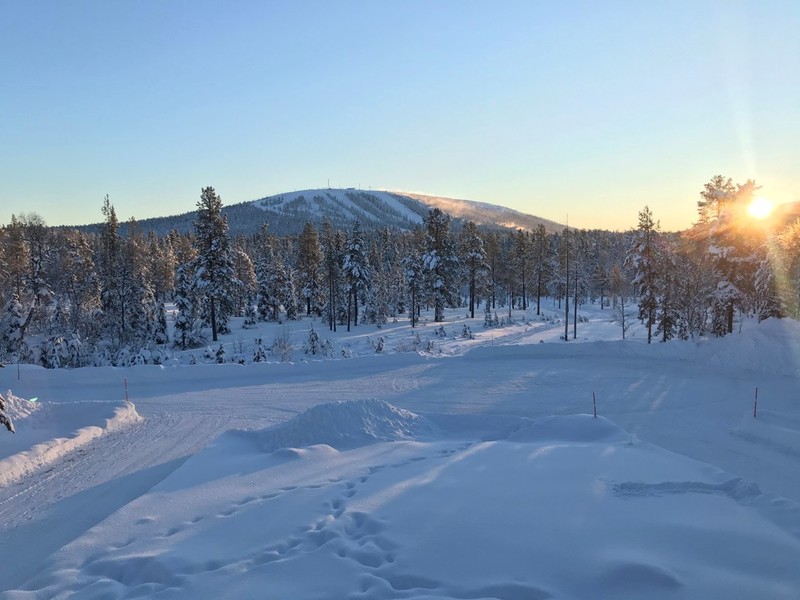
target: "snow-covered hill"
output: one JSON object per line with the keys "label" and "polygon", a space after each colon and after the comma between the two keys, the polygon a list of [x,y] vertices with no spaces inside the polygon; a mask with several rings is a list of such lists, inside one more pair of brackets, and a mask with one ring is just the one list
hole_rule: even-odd
{"label": "snow-covered hill", "polygon": [[293,232],[307,221],[319,226],[325,217],[337,228],[349,229],[358,220],[365,228],[382,227],[405,230],[420,224],[431,208],[437,208],[451,215],[455,221],[472,221],[485,227],[534,229],[541,223],[550,231],[556,231],[562,228],[558,223],[493,204],[398,191],[357,190],[353,188],[341,189],[330,189],[305,190],[275,195],[252,202],[252,205],[266,212],[269,216],[271,230],[278,232]]}
{"label": "snow-covered hill", "polygon": [[319,225],[325,217],[336,227],[349,229],[357,221],[367,228],[382,227],[405,230],[421,224],[427,208],[418,202],[394,193],[379,191],[362,191],[354,189],[318,189],[298,191],[275,195],[255,201],[251,204],[269,214],[272,230],[274,223],[278,230],[294,225],[302,227],[306,221]]}

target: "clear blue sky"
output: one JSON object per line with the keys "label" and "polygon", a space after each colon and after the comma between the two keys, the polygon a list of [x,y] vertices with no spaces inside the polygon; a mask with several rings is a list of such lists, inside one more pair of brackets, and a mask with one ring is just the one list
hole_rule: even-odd
{"label": "clear blue sky", "polygon": [[497,203],[579,227],[626,229],[635,225],[638,211],[647,203],[666,230],[686,227],[695,220],[698,191],[714,174],[759,181],[763,194],[779,202],[800,201],[800,1],[631,1],[622,2],[373,0],[355,1],[82,1],[0,0],[0,222],[9,223],[12,213],[37,212],[51,225],[100,221],[103,196],[108,193],[121,221],[193,211],[202,187],[213,184],[227,205],[295,189],[355,186],[404,190]]}

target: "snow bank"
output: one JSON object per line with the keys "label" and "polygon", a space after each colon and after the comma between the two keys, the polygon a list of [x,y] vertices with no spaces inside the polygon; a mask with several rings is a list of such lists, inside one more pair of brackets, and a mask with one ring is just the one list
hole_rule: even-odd
{"label": "snow bank", "polygon": [[[25,407],[21,402],[28,402],[17,398],[14,406],[20,419],[26,418],[31,427],[27,428],[18,423],[16,444],[5,446],[3,450],[11,450],[16,452],[0,460],[0,485],[6,485],[84,446],[94,439],[110,431],[116,430],[140,419],[133,403],[128,402],[113,409],[113,415],[101,421],[99,425],[84,426],[71,433],[59,429],[43,428],[41,424],[46,423],[50,426],[57,423],[58,415],[76,407],[73,405],[54,405],[41,404],[39,408]],[[46,438],[31,446],[30,441],[42,437]],[[91,412],[96,415],[98,410],[92,406]],[[33,422],[39,421],[38,416],[42,417],[41,422]],[[82,417],[78,421],[86,422]]]}
{"label": "snow bank", "polygon": [[602,417],[595,418],[591,415],[578,415],[556,416],[537,420],[521,428],[507,437],[508,441],[525,442],[541,442],[550,440],[576,443],[613,442],[628,442],[632,440],[632,436],[612,422]]}
{"label": "snow bank", "polygon": [[741,332],[715,339],[705,341],[698,346],[697,355],[699,359],[721,367],[789,376],[800,376],[800,322],[792,319],[778,319],[772,318],[759,323],[751,320],[743,323]]}
{"label": "snow bank", "polygon": [[353,448],[381,441],[391,441],[415,439],[431,431],[431,425],[427,420],[412,412],[401,409],[379,400],[356,400],[321,404],[308,410],[285,423],[255,433],[260,448],[268,453],[281,448],[293,448],[323,444],[339,449]]}

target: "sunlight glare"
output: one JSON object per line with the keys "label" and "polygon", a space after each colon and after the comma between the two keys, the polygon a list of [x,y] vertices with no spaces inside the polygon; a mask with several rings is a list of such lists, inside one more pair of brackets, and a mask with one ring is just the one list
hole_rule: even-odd
{"label": "sunlight glare", "polygon": [[749,215],[756,219],[764,219],[772,213],[773,208],[773,204],[769,199],[761,197],[756,197],[749,205],[747,209]]}

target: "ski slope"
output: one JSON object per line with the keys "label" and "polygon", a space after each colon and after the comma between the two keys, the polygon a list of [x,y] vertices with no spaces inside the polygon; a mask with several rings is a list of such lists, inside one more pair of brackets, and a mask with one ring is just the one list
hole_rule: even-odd
{"label": "ski slope", "polygon": [[[0,370],[0,389],[13,391],[12,413],[18,433],[0,438],[0,598],[499,598],[795,598],[800,585],[800,478],[799,358],[800,326],[792,321],[746,322],[739,334],[718,340],[644,345],[640,331],[624,342],[605,310],[585,308],[577,339],[565,344],[558,315],[514,314],[514,324],[490,329],[453,311],[443,328],[428,321],[412,332],[406,322],[330,333],[318,321],[314,327],[351,357],[311,361],[297,350],[291,363],[169,365],[51,371],[23,365]],[[298,348],[311,320],[285,325]],[[407,351],[416,335],[430,352]],[[231,348],[242,343],[241,329],[224,340]],[[263,324],[260,335],[269,340],[280,328]],[[753,419],[754,387],[759,386],[759,416]],[[384,338],[384,351],[375,353],[376,337]],[[600,418],[591,417],[593,392]],[[475,339],[462,336],[466,324]]]}

